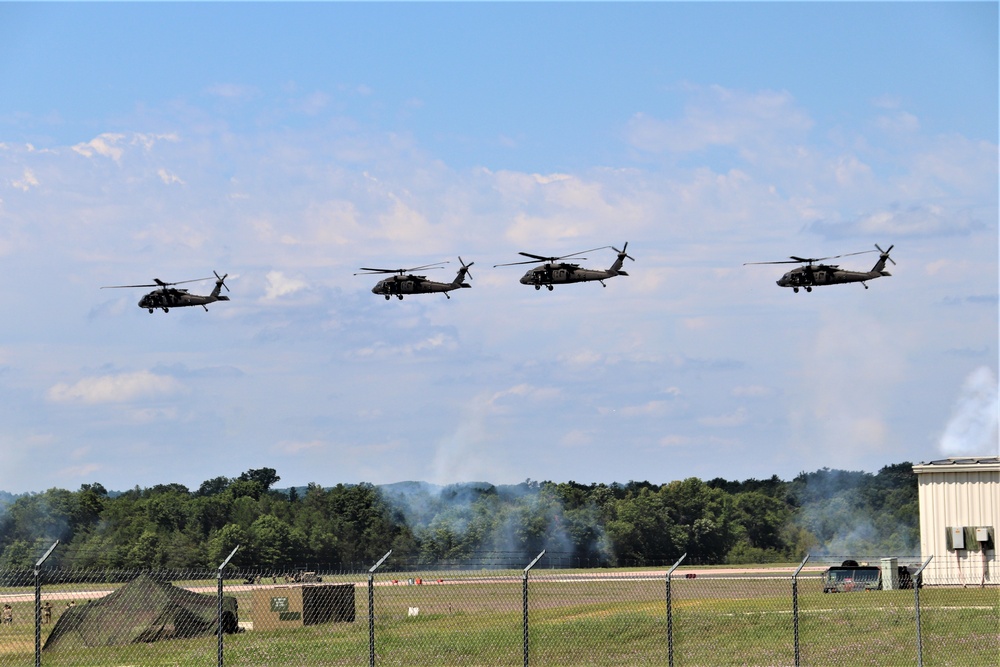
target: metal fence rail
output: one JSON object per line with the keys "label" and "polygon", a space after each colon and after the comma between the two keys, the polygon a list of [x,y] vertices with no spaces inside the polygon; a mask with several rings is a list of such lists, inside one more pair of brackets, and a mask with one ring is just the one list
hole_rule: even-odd
{"label": "metal fence rail", "polygon": [[1000,650],[1000,582],[952,581],[931,562],[923,574],[938,583],[922,587],[824,594],[822,573],[831,563],[804,562],[798,566],[701,567],[676,564],[663,568],[555,569],[545,557],[520,563],[492,559],[431,567],[396,560],[390,554],[369,568],[276,572],[221,567],[202,571],[127,571],[68,569],[0,570],[0,604],[5,606],[0,632],[0,667],[8,665],[279,665],[504,665],[680,665],[994,665]]}

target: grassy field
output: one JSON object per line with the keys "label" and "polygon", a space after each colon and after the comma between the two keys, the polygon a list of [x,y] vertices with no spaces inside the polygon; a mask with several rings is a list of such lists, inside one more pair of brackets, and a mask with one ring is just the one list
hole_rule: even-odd
{"label": "grassy field", "polygon": [[[426,576],[424,586],[406,585],[406,579],[377,578],[375,590],[375,648],[377,665],[437,666],[444,665],[483,666],[524,664],[521,573],[456,573]],[[533,665],[584,666],[667,665],[669,652],[663,577],[644,578],[641,572],[594,571],[533,574],[529,587],[529,662]],[[706,577],[691,580],[675,578],[672,585],[673,657],[677,666],[793,665],[795,661],[791,589],[788,577]],[[823,595],[817,577],[799,578],[799,653],[802,665],[915,665],[917,648],[913,590]],[[1000,651],[1000,589],[926,588],[920,592],[924,665],[994,666]],[[367,587],[356,588],[356,622],[252,631],[225,637],[225,665],[368,665],[369,655]],[[120,647],[105,647],[42,653],[43,665],[216,665],[215,637]],[[13,602],[15,624],[0,627],[0,666],[34,664],[33,600]],[[238,596],[242,620],[252,620],[251,591],[231,581],[226,593]],[[77,587],[60,592],[60,600],[73,596],[94,589]],[[212,591],[216,582],[184,582]],[[46,600],[56,594],[51,586],[44,591]],[[420,608],[418,616],[408,616],[409,608]],[[333,577],[323,581],[346,582],[347,578]],[[14,593],[4,588],[0,600]],[[43,639],[52,626],[43,626]]]}

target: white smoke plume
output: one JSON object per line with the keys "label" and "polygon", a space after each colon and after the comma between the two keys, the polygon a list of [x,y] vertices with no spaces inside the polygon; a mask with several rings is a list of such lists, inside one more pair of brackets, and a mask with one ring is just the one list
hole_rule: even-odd
{"label": "white smoke plume", "polygon": [[966,455],[1000,453],[998,445],[998,409],[998,391],[997,380],[989,368],[984,366],[975,370],[966,378],[950,419],[942,435],[940,442],[940,450],[947,455]]}

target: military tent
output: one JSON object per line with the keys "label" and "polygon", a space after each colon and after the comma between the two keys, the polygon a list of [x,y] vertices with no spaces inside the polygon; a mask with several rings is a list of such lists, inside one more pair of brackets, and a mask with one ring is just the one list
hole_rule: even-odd
{"label": "military tent", "polygon": [[[92,647],[154,642],[166,639],[217,635],[218,602],[216,596],[195,593],[152,578],[144,573],[116,591],[104,597],[66,609],[59,618],[46,641],[43,650],[56,650],[66,648]],[[223,632],[232,633],[238,630],[238,612],[236,598],[224,595],[222,620]]]}

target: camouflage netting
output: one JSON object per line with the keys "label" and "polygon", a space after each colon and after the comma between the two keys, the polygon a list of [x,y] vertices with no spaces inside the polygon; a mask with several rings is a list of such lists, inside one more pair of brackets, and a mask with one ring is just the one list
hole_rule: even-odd
{"label": "camouflage netting", "polygon": [[[43,650],[147,643],[172,638],[186,638],[215,635],[217,631],[217,596],[196,593],[159,581],[143,574],[118,590],[102,598],[68,609],[62,614],[45,643]],[[237,600],[231,596],[224,596],[223,601],[223,630],[229,634],[238,630]]]}

